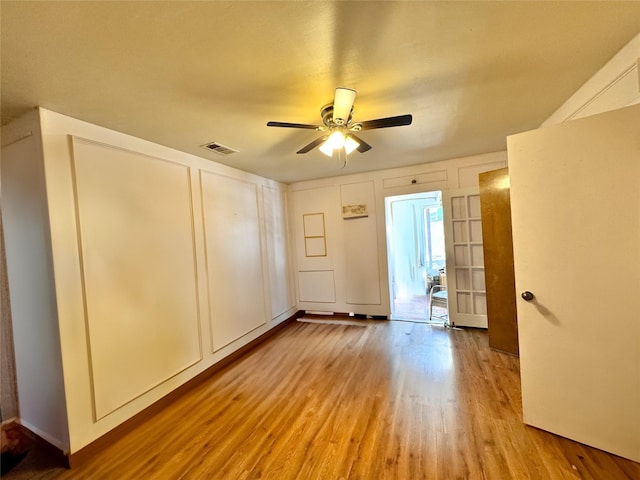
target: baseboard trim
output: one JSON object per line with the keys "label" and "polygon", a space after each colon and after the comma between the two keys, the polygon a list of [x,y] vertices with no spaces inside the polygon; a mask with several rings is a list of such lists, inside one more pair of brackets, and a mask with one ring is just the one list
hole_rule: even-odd
{"label": "baseboard trim", "polygon": [[137,427],[156,415],[169,405],[188,392],[205,381],[213,375],[239,359],[252,349],[259,345],[288,325],[304,315],[302,309],[247,344],[230,354],[154,403],[78,451],[68,455],[67,467],[72,468],[77,467],[117,440],[123,437]]}

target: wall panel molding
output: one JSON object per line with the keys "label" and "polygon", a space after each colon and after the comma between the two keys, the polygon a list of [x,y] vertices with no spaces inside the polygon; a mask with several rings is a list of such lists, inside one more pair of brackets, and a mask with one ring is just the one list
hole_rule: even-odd
{"label": "wall panel molding", "polygon": [[96,422],[202,360],[201,334],[199,322],[198,291],[190,167],[185,165],[94,141],[73,137],[72,168],[87,343],[94,416]]}
{"label": "wall panel molding", "polygon": [[269,289],[271,304],[271,319],[273,320],[284,314],[295,307],[295,296],[292,283],[293,274],[290,258],[289,228],[287,212],[287,195],[285,189],[262,185],[262,204],[264,212],[264,219],[266,243],[266,250],[268,258],[269,282]]}
{"label": "wall panel molding", "polygon": [[448,178],[448,173],[446,169],[436,170],[430,172],[424,172],[410,175],[388,178],[384,178],[383,183],[383,189],[393,188],[402,187],[410,185],[425,185],[425,187],[430,184],[438,184],[447,182]]}
{"label": "wall panel molding", "polygon": [[[266,307],[265,269],[268,264],[262,238],[258,188],[256,183],[237,179],[200,169],[199,178],[202,195],[202,210],[204,229],[208,291],[211,352],[216,352],[266,323],[271,316]],[[246,301],[238,301],[239,298],[251,299]]]}
{"label": "wall panel molding", "polygon": [[298,275],[300,302],[325,303],[336,303],[336,290],[334,272],[333,270],[319,270],[317,271],[299,271]]}

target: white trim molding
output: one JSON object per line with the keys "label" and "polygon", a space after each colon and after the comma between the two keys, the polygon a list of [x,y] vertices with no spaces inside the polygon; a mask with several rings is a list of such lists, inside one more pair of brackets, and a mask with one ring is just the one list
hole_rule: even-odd
{"label": "white trim molding", "polygon": [[557,124],[584,117],[640,103],[640,32],[608,62],[597,72],[545,121],[541,125],[542,127]]}

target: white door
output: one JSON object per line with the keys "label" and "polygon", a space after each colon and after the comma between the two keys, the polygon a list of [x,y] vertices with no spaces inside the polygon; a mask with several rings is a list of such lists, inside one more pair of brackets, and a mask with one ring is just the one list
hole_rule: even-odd
{"label": "white door", "polygon": [[516,284],[517,292],[531,291],[535,297],[530,302],[518,297],[518,315],[524,422],[529,424],[640,462],[640,105],[619,110],[508,137],[508,145]]}
{"label": "white door", "polygon": [[484,266],[479,187],[443,191],[443,208],[445,232],[446,262],[449,320],[452,325],[487,328],[487,317]]}

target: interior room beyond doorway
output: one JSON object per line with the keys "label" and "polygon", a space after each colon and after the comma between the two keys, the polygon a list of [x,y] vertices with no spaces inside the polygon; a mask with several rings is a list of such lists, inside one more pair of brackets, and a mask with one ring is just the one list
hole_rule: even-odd
{"label": "interior room beyond doorway", "polygon": [[[389,284],[391,304],[391,319],[402,320],[427,321],[429,317],[429,290],[444,282],[445,252],[442,195],[440,191],[385,197],[385,211],[389,273]],[[434,311],[434,319],[444,322],[446,310],[439,311],[437,307]]]}

